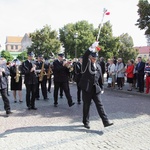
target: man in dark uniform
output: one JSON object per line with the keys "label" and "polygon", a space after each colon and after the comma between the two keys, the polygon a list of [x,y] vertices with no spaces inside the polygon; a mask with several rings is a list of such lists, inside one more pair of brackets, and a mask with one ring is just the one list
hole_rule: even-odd
{"label": "man in dark uniform", "polygon": [[58,91],[61,86],[63,90],[68,101],[68,103],[69,107],[73,106],[75,104],[72,100],[72,98],[70,94],[69,81],[69,68],[67,68],[67,62],[65,62],[63,61],[64,57],[64,54],[60,53],[62,54],[58,54],[58,59],[53,62],[53,67],[54,83],[54,106],[57,107],[58,103]]}
{"label": "man in dark uniform", "polygon": [[77,98],[78,104],[81,104],[81,89],[79,85],[80,80],[82,76],[82,68],[81,70],[82,66],[82,58],[81,56],[77,62],[74,62],[74,70],[73,68],[74,74],[74,81],[76,82],[77,88]]}
{"label": "man in dark uniform", "polygon": [[138,88],[139,88],[138,92],[143,93],[144,93],[144,75],[145,75],[144,71],[145,67],[145,63],[143,62],[141,57],[138,57],[138,62],[135,68],[137,74],[137,78]]}
{"label": "man in dark uniform", "polygon": [[0,58],[0,91],[4,104],[4,108],[5,110],[7,115],[11,114],[12,113],[10,109],[10,104],[9,100],[7,96],[7,76],[9,75],[9,71],[6,65],[6,60],[4,58]]}
{"label": "man in dark uniform", "polygon": [[83,56],[82,69],[82,77],[80,81],[79,86],[81,87],[82,91],[83,109],[83,121],[84,127],[89,129],[90,128],[89,123],[89,111],[91,103],[92,98],[95,104],[99,115],[102,120],[104,127],[106,127],[114,124],[112,123],[110,123],[106,114],[103,106],[101,100],[101,93],[103,90],[102,77],[102,73],[100,65],[97,63],[96,62],[98,55],[95,51],[96,51],[96,47],[98,46],[98,42],[94,42],[91,47],[87,50]]}
{"label": "man in dark uniform", "polygon": [[[39,87],[41,84],[41,89],[44,100],[48,100],[47,93],[47,76],[48,66],[44,63],[43,58],[43,56],[42,55],[38,55],[38,56],[37,60],[35,64],[36,66],[37,78],[38,84],[37,82],[36,93],[36,99],[39,100],[40,96],[40,91]],[[40,76],[41,74],[41,78]]]}
{"label": "man in dark uniform", "polygon": [[22,67],[22,71],[25,76],[24,78],[24,82],[26,87],[26,104],[29,110],[31,109],[36,110],[37,108],[35,106],[35,99],[36,87],[37,83],[36,70],[36,66],[33,62],[34,53],[33,52],[29,52],[28,54],[28,58],[24,63],[23,61]]}

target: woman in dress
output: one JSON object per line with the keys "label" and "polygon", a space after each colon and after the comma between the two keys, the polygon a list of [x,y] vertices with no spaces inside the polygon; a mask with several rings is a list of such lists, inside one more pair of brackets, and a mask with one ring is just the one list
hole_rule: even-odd
{"label": "woman in dress", "polygon": [[11,91],[13,91],[14,102],[16,103],[17,101],[17,92],[18,90],[19,102],[23,102],[22,99],[22,82],[21,67],[21,63],[18,59],[14,59],[16,60],[13,60],[13,64],[14,62],[13,66],[10,67],[11,84]]}

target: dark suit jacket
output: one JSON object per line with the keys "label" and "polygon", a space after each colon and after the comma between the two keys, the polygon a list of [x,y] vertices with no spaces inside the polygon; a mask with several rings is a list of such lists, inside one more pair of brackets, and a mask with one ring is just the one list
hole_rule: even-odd
{"label": "dark suit jacket", "polygon": [[137,64],[135,70],[136,70],[138,74],[144,75],[145,63],[144,62],[140,62],[140,66],[139,64],[138,66],[139,63]]}
{"label": "dark suit jacket", "polygon": [[[96,70],[95,67],[93,65],[89,60],[89,56],[91,52],[88,49],[83,56],[82,69],[83,69],[82,71],[83,73],[81,79],[79,83],[79,85],[81,88],[83,90],[87,92],[92,92],[90,91],[94,88],[96,88],[96,93],[102,92],[100,91],[103,89],[102,78],[101,66],[97,63],[96,66]],[[90,70],[94,71],[93,72],[95,71],[95,74],[91,74]],[[89,64],[91,63],[91,65]],[[91,66],[91,68],[89,67]]]}
{"label": "dark suit jacket", "polygon": [[63,64],[57,60],[56,59],[53,63],[53,68],[54,82],[68,82],[69,80],[69,69],[67,67],[63,66]]}
{"label": "dark suit jacket", "polygon": [[30,72],[30,71],[32,67],[32,63],[30,63],[27,59],[26,61],[22,63],[22,72],[25,76],[24,83],[27,84],[36,84],[37,82],[37,76],[35,72]]}

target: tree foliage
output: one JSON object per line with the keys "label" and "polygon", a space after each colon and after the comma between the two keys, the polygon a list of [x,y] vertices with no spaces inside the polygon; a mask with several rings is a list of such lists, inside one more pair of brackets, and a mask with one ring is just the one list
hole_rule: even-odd
{"label": "tree foliage", "polygon": [[24,51],[18,55],[17,58],[18,59],[21,61],[23,61],[27,59],[27,53],[28,52]]}
{"label": "tree foliage", "polygon": [[[63,44],[63,46],[65,49],[65,56],[69,58],[75,58],[75,48],[77,51],[77,57],[81,56],[90,45],[94,42],[96,38],[94,36],[94,29],[93,25],[88,23],[87,21],[83,20],[84,21],[80,21],[74,24],[72,23],[70,23],[64,26],[63,28],[59,29],[60,36],[60,40]],[[78,36],[76,38],[75,35],[77,32]]]}
{"label": "tree foliage", "polygon": [[137,6],[139,7],[137,13],[138,11],[139,19],[138,19],[136,24],[141,30],[145,30],[145,35],[150,35],[150,5],[148,1],[149,0],[139,0],[139,2]]}
{"label": "tree foliage", "polygon": [[[100,35],[99,40],[100,41],[99,44],[101,48],[101,52],[100,50],[99,55],[101,57],[107,58],[105,59],[110,58],[111,58],[118,55],[117,51],[118,47],[118,43],[119,39],[118,38],[113,36],[112,31],[112,26],[109,21],[103,24],[105,25],[102,26]],[[96,33],[98,33],[98,29],[96,29]]]}
{"label": "tree foliage", "polygon": [[125,63],[129,60],[132,59],[136,60],[134,59],[136,58],[138,54],[137,49],[136,51],[133,47],[133,40],[131,36],[130,37],[127,33],[125,34],[120,35],[119,40],[119,45],[118,49],[119,47],[118,52],[118,57],[123,58],[123,59]]}
{"label": "tree foliage", "polygon": [[3,57],[8,61],[12,61],[14,59],[12,55],[11,55],[9,51],[7,51],[3,50],[1,53],[1,57]]}
{"label": "tree foliage", "polygon": [[44,55],[44,57],[48,57],[53,55],[54,54],[58,53],[60,50],[60,46],[61,44],[58,38],[58,34],[57,31],[53,30],[51,30],[51,27],[47,25],[45,26],[41,29],[37,30],[33,33],[30,34],[30,36],[32,40],[33,43],[32,44],[28,49],[27,47],[28,52],[31,51],[32,51],[36,54],[34,55],[37,56],[40,54]]}

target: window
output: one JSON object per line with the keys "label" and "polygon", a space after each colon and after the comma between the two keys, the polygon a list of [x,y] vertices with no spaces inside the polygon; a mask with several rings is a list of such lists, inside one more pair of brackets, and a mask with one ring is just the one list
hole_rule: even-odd
{"label": "window", "polygon": [[11,45],[11,49],[13,49],[13,45]]}
{"label": "window", "polygon": [[15,45],[15,49],[18,49],[18,45]]}

